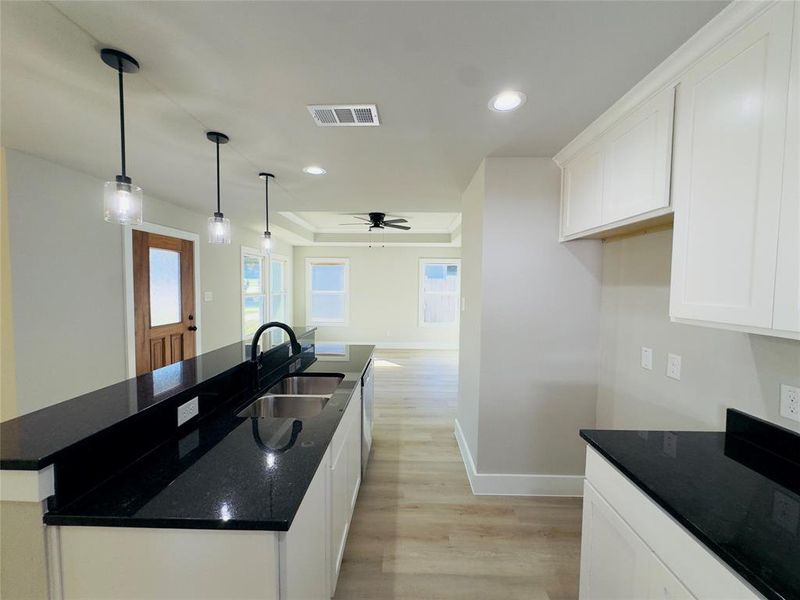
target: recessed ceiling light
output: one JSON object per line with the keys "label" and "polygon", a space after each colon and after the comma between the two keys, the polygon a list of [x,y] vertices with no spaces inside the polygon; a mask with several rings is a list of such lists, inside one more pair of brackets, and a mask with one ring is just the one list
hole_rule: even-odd
{"label": "recessed ceiling light", "polygon": [[505,91],[498,94],[491,99],[489,103],[489,108],[498,112],[507,112],[515,110],[524,104],[527,98],[524,93],[517,91]]}
{"label": "recessed ceiling light", "polygon": [[326,174],[326,170],[324,168],[317,166],[308,166],[302,169],[306,174],[315,175],[322,175]]}

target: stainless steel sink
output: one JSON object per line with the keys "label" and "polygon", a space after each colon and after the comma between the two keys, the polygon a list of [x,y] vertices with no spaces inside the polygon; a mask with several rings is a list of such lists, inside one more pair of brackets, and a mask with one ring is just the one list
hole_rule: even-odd
{"label": "stainless steel sink", "polygon": [[324,375],[299,375],[287,377],[275,384],[267,390],[266,395],[285,396],[331,396],[344,378],[342,374],[326,374]]}
{"label": "stainless steel sink", "polygon": [[236,415],[242,417],[273,418],[307,418],[317,416],[329,401],[329,396],[297,396],[268,394],[259,398]]}

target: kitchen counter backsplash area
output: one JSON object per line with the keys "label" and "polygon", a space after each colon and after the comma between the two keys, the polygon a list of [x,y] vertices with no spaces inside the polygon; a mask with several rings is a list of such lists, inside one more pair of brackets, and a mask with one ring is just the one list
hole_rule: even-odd
{"label": "kitchen counter backsplash area", "polygon": [[[70,502],[183,430],[187,431],[221,407],[244,399],[277,375],[276,370],[289,363],[291,348],[286,338],[263,335],[267,350],[260,356],[259,383],[255,382],[255,369],[249,361],[250,343],[239,342],[19,417],[0,424],[0,469],[37,471],[54,465],[55,495],[50,498],[50,508],[55,509]],[[315,359],[315,328],[297,328],[296,333],[303,352],[292,363],[312,364]],[[197,398],[197,416],[178,427],[177,408]]]}

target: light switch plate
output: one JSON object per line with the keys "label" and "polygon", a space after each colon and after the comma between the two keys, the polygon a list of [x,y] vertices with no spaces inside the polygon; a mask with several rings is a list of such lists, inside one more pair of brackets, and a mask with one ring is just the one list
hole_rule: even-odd
{"label": "light switch plate", "polygon": [[681,380],[681,357],[682,356],[670,353],[667,356],[667,361],[666,376],[676,380]]}
{"label": "light switch plate", "polygon": [[177,408],[177,426],[179,427],[191,419],[199,414],[199,401],[198,397],[195,397]]}
{"label": "light switch plate", "polygon": [[213,292],[209,291],[205,291],[204,294],[204,300],[205,302],[209,302],[213,301]]}
{"label": "light switch plate", "polygon": [[780,414],[784,417],[795,421],[800,422],[800,388],[783,384],[780,387]]}
{"label": "light switch plate", "polygon": [[653,352],[652,348],[648,348],[643,346],[641,348],[641,367],[648,370],[653,370]]}

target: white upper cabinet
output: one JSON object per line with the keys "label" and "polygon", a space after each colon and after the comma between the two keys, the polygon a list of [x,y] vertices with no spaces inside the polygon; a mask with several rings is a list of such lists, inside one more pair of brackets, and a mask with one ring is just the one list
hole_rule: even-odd
{"label": "white upper cabinet", "polygon": [[669,88],[624,119],[604,135],[604,170],[602,200],[602,224],[607,225],[669,206],[669,190],[674,102],[674,89]]}
{"label": "white upper cabinet", "polygon": [[[675,212],[670,313],[671,317],[769,332],[773,327],[779,243],[792,243],[797,254],[796,179],[798,175],[797,161],[785,163],[787,135],[787,100],[790,76],[793,11],[796,3],[780,1],[694,64],[682,77],[677,88],[672,186],[672,201]],[[794,194],[795,221],[780,213],[783,194]],[[797,269],[797,257],[784,247],[785,270]]]}
{"label": "white upper cabinet", "polygon": [[562,216],[562,236],[568,236],[585,231],[597,226],[601,221],[601,204],[603,181],[603,156],[600,148],[596,145],[588,148],[565,165],[562,173],[563,183]]}
{"label": "white upper cabinet", "polygon": [[671,161],[674,90],[670,87],[646,101],[623,117],[562,164],[562,208],[561,239],[569,239],[593,236],[670,212],[669,179]]}

